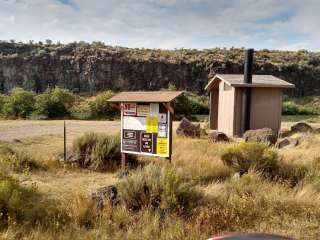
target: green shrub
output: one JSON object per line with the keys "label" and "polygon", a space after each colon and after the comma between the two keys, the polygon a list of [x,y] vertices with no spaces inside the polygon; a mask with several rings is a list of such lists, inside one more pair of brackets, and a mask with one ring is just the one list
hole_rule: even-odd
{"label": "green shrub", "polygon": [[107,91],[99,94],[98,94],[94,100],[89,102],[90,109],[92,117],[95,118],[101,118],[112,119],[118,114],[118,110],[110,105],[110,103],[106,101],[111,98],[115,94],[111,91]]}
{"label": "green shrub", "polygon": [[27,91],[26,91],[21,88],[14,88],[10,93],[10,94],[6,99],[2,109],[3,114],[5,117],[14,118],[26,118],[34,109],[35,98],[34,93]]}
{"label": "green shrub", "polygon": [[283,101],[282,113],[285,115],[315,115],[319,114],[319,109],[318,111],[315,107],[304,105],[298,104],[293,101],[285,101],[284,103]]}
{"label": "green shrub", "polygon": [[121,182],[118,185],[120,197],[121,199],[129,210],[136,211],[144,208],[148,208],[154,210],[162,210],[171,212],[186,213],[195,205],[199,196],[195,189],[190,184],[186,182],[182,176],[178,174],[176,169],[168,167],[164,168],[153,164],[149,164],[143,168],[138,169],[131,175]]}
{"label": "green shrub", "polygon": [[67,90],[56,87],[53,90],[49,89],[45,92],[36,96],[35,108],[38,115],[47,116],[47,118],[55,118],[68,116],[70,114],[70,110],[75,100],[75,96],[70,92]]}
{"label": "green shrub", "polygon": [[[115,135],[99,134],[91,132],[92,133],[86,133],[75,140],[73,144],[73,151],[77,157],[77,163],[79,167],[86,168],[103,171],[104,170],[115,170],[121,164],[120,139],[119,134]],[[130,155],[128,162],[129,165],[133,165],[136,164],[135,157]]]}
{"label": "green shrub", "polygon": [[2,94],[0,94],[0,117],[2,115],[3,107],[4,103],[5,104],[7,97],[6,95]]}
{"label": "green shrub", "polygon": [[208,102],[208,98],[204,97],[200,97],[195,94],[189,93],[191,92],[184,92],[184,94],[178,97],[175,103],[175,108],[176,114],[185,116],[196,115],[206,115],[209,113]]}
{"label": "green shrub", "polygon": [[238,144],[226,149],[222,156],[222,160],[226,165],[231,167],[240,172],[248,172],[248,170],[252,168],[259,171],[269,174],[274,173],[278,168],[278,154],[273,150],[269,148],[264,144],[260,143],[254,143],[242,143]]}

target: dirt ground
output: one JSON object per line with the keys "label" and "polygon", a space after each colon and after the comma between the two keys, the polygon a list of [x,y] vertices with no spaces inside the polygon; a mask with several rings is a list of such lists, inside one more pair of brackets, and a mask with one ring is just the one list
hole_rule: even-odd
{"label": "dirt ground", "polygon": [[[63,120],[40,121],[24,120],[0,120],[0,140],[5,141],[11,141],[19,139],[34,137],[38,137],[48,135],[63,135]],[[67,136],[70,141],[75,137],[80,135],[85,132],[89,132],[91,131],[98,132],[102,132],[110,134],[114,134],[120,131],[120,121],[87,121],[67,120],[66,122]]]}

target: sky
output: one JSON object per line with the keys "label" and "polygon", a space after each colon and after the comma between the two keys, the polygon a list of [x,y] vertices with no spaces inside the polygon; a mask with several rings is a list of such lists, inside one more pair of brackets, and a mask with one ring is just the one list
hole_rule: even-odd
{"label": "sky", "polygon": [[75,41],[101,41],[114,46],[172,49],[177,48],[188,48],[205,49],[217,47],[251,47],[256,49],[303,50],[320,51],[320,0],[0,0],[0,40],[13,40],[26,42],[30,40],[39,41],[50,39],[54,42],[68,43]]}

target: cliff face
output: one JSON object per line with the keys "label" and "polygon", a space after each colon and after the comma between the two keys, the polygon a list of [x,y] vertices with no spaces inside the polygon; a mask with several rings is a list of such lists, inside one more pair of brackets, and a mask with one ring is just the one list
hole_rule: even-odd
{"label": "cliff face", "polygon": [[[200,51],[183,49],[171,51],[119,48],[106,46],[100,43],[90,44],[82,43],[63,45],[59,44],[53,45],[12,43],[0,42],[0,91],[5,92],[17,86],[38,92],[44,91],[48,87],[59,86],[77,92],[87,92],[94,93],[105,89],[120,90],[152,90],[166,88],[170,84],[174,85],[179,89],[184,89],[203,94],[203,89],[210,77],[217,73],[243,73],[243,49],[216,49]],[[304,52],[291,52],[269,51],[256,51],[254,71],[255,74],[272,74],[295,84],[296,88],[287,94],[298,96],[313,95],[320,94],[320,55],[316,53]]]}

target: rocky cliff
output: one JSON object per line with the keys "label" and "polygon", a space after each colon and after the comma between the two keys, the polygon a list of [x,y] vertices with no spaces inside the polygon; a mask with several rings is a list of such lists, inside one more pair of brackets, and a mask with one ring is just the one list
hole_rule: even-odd
{"label": "rocky cliff", "polygon": [[[133,49],[107,46],[102,43],[86,43],[58,44],[28,43],[30,44],[0,42],[0,92],[6,92],[16,86],[20,86],[26,89],[38,92],[44,91],[48,87],[59,86],[77,92],[85,92],[94,93],[103,89],[122,90],[152,90],[166,88],[170,85],[174,85],[179,89],[184,89],[203,94],[203,89],[209,78],[216,73],[243,73],[243,49],[214,49],[198,51],[182,49],[169,51],[170,50]],[[287,94],[298,96],[313,95],[320,94],[320,53],[315,53],[304,51],[295,52],[262,50],[255,53],[255,59],[254,74],[272,74],[295,84],[297,88]]]}

